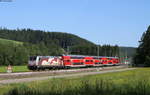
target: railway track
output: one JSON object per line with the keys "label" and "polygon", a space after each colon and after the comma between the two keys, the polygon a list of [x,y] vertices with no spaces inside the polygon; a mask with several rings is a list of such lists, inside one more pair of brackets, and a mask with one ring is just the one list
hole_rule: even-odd
{"label": "railway track", "polygon": [[87,72],[102,71],[117,69],[128,68],[126,65],[122,65],[124,66],[119,66],[105,67],[88,68],[84,68],[72,69],[55,70],[43,71],[38,71],[26,72],[12,73],[1,73],[0,76],[0,80],[10,79],[15,78],[23,78],[36,77],[51,76],[57,75],[68,74],[76,73]]}
{"label": "railway track", "polygon": [[121,68],[123,69],[119,69],[113,70],[115,69],[109,70],[99,71],[87,72],[77,73],[71,74],[57,75],[50,76],[40,77],[32,77],[28,78],[14,79],[1,80],[0,83],[0,85],[2,85],[14,83],[21,83],[35,81],[43,80],[55,78],[60,78],[71,77],[75,77],[79,76],[83,77],[81,76],[92,75],[101,74],[114,72],[118,72],[130,70],[134,70],[136,68]]}

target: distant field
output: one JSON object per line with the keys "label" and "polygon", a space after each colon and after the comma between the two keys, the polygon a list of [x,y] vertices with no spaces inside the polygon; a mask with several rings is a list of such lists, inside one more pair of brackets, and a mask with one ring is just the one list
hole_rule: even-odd
{"label": "distant field", "polygon": [[22,44],[24,43],[22,42],[12,40],[8,40],[6,39],[0,38],[0,43],[5,43],[3,44],[8,43],[10,43],[19,44],[17,45]]}
{"label": "distant field", "polygon": [[[29,71],[27,67],[28,66],[12,66],[13,70],[13,72],[25,72]],[[4,73],[7,72],[7,66],[0,66],[0,73]]]}
{"label": "distant field", "polygon": [[103,74],[86,76],[82,77],[67,78],[55,79],[51,79],[44,81],[39,81],[28,83],[18,84],[14,84],[2,86],[0,86],[0,94],[3,95],[5,92],[5,95],[150,95],[150,68],[141,68],[143,69],[138,69],[129,71],[119,72]]}

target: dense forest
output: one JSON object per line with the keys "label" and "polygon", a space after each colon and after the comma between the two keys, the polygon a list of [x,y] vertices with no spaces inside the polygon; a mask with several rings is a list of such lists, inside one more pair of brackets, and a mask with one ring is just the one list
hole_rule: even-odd
{"label": "dense forest", "polygon": [[51,32],[38,30],[26,29],[22,29],[10,30],[5,28],[1,28],[0,31],[0,65],[9,65],[7,64],[16,65],[20,65],[27,64],[28,58],[30,56],[42,55],[45,56],[54,56],[64,54],[84,55],[92,55],[97,56],[95,55],[104,56],[120,56],[120,49],[117,45],[113,46],[109,45],[97,45],[87,40],[72,34],[59,32]]}

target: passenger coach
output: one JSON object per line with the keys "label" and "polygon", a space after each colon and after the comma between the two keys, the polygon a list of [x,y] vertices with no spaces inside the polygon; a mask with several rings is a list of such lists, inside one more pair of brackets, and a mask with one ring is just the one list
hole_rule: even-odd
{"label": "passenger coach", "polygon": [[64,55],[60,56],[34,56],[30,57],[28,64],[28,68],[31,70],[49,69],[64,68],[79,67],[91,67],[111,65],[119,65],[119,58],[117,57],[113,57],[97,56],[90,56],[74,55]]}

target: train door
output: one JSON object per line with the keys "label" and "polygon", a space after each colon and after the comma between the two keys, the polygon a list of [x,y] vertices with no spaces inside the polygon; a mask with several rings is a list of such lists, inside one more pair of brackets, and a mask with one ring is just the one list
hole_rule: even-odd
{"label": "train door", "polygon": [[119,65],[119,59],[118,58],[114,58],[113,61],[114,65]]}
{"label": "train door", "polygon": [[100,58],[101,61],[103,65],[107,65],[108,63],[108,61],[106,57],[102,57],[104,58]]}
{"label": "train door", "polygon": [[67,67],[71,67],[72,66],[70,56],[62,56],[63,64],[63,65]]}
{"label": "train door", "polygon": [[107,58],[108,62],[108,65],[113,65],[113,58]]}

